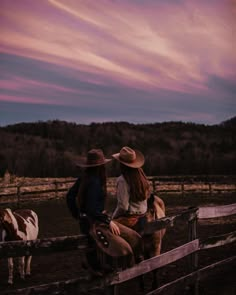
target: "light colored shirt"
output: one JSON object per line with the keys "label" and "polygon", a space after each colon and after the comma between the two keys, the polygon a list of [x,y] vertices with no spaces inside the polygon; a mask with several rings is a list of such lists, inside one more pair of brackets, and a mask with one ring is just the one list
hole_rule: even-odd
{"label": "light colored shirt", "polygon": [[117,202],[117,206],[114,212],[113,213],[112,218],[116,218],[125,214],[142,214],[146,213],[147,209],[147,200],[139,201],[134,202],[130,200],[130,188],[122,174],[121,176],[117,177],[116,188]]}

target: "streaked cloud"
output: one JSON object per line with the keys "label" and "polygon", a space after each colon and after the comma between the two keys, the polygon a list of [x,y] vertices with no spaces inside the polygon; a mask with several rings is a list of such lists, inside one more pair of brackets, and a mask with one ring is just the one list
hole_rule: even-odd
{"label": "streaked cloud", "polygon": [[[52,0],[30,1],[0,0],[0,41],[1,59],[0,82],[0,105],[11,101],[11,109],[15,103],[51,105],[65,107],[64,112],[58,112],[59,119],[70,118],[70,113],[73,120],[87,122],[93,118],[99,121],[116,120],[136,121],[183,120],[210,123],[223,120],[235,114],[236,52],[234,35],[236,14],[235,10],[236,4],[234,0],[215,0],[211,1],[195,0],[164,1],[158,0],[121,0],[117,1],[105,0],[94,1],[90,0]],[[84,116],[72,116],[71,107],[79,108],[79,115],[83,111]],[[123,106],[132,103],[138,111],[135,115],[131,108]],[[157,115],[150,116],[154,111]],[[51,115],[48,110],[48,120]],[[15,122],[12,118],[9,122]]]}

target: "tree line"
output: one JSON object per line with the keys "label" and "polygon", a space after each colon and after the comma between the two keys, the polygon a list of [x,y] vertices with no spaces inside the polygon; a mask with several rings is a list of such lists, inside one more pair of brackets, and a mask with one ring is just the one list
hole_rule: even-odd
{"label": "tree line", "polygon": [[[106,156],[109,157],[120,150],[122,146],[129,146],[140,150],[144,153],[146,161],[144,168],[147,175],[171,175],[222,174],[228,175],[236,174],[236,117],[220,124],[211,126],[200,124],[177,122],[171,122],[147,124],[133,124],[125,122],[92,123],[88,125],[79,124],[56,120],[52,121],[15,124],[0,128],[0,176],[3,176],[6,170],[18,176],[33,177],[76,177],[79,172],[76,163],[81,156],[85,156],[88,150],[92,148],[102,148]],[[109,176],[117,176],[119,172],[118,162],[112,161],[107,167]]]}

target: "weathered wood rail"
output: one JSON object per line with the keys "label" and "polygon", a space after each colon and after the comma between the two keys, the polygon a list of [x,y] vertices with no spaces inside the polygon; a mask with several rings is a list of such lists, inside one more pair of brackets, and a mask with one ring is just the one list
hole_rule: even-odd
{"label": "weathered wood rail", "polygon": [[[48,284],[8,291],[3,295],[10,295],[17,294],[23,295],[48,294],[52,295],[61,294],[68,295],[75,294],[79,294],[83,291],[99,288],[105,288],[109,294],[114,294],[117,287],[124,282],[174,262],[187,256],[190,257],[189,262],[189,274],[174,281],[168,283],[146,294],[148,295],[159,294],[168,295],[182,293],[181,291],[185,285],[195,285],[194,290],[194,294],[198,295],[198,284],[200,280],[210,275],[226,269],[229,265],[236,266],[236,256],[228,258],[200,269],[198,269],[198,261],[197,256],[200,251],[236,242],[236,232],[227,233],[219,236],[211,237],[203,241],[197,235],[196,227],[198,219],[211,218],[215,218],[232,215],[236,215],[236,203],[231,205],[212,207],[191,208],[179,214],[163,218],[147,224],[143,232],[148,233],[164,228],[175,225],[178,220],[182,220],[188,222],[189,230],[189,242],[153,258],[145,260],[131,268],[118,272],[111,273],[101,278],[90,280],[88,276],[81,277],[70,280],[55,282]],[[15,257],[23,255],[48,255],[60,251],[66,251],[77,250],[83,253],[87,245],[87,238],[83,235],[54,238],[30,241],[20,241],[0,243],[0,258],[7,257]]]}
{"label": "weathered wood rail", "polygon": [[[183,195],[200,193],[202,194],[229,193],[236,192],[236,179],[232,176],[229,178],[219,177],[211,179],[205,178],[181,176],[177,177],[167,177],[161,176],[159,177],[148,177],[153,191],[159,194],[161,193],[170,194],[179,194]],[[68,190],[69,187],[75,182],[75,178],[64,180],[52,180],[45,182],[31,183],[22,181],[17,184],[7,184],[9,185],[0,184],[0,203],[4,203],[15,202],[19,204],[20,202],[36,200],[47,200],[49,199],[63,197]],[[107,190],[111,194],[115,194],[115,178],[108,178]]]}

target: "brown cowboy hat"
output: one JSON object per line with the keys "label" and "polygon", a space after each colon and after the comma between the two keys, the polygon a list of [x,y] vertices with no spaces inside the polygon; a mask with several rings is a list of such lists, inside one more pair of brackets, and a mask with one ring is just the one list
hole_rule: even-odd
{"label": "brown cowboy hat", "polygon": [[111,156],[123,164],[129,167],[134,168],[138,168],[142,167],[145,161],[144,156],[140,151],[131,149],[131,148],[126,146],[122,148],[119,153],[114,154]]}
{"label": "brown cowboy hat", "polygon": [[107,159],[105,158],[102,150],[100,149],[90,149],[92,150],[88,151],[87,156],[86,158],[81,159],[81,161],[76,163],[77,166],[82,167],[94,167],[102,165],[104,165],[112,160],[113,159]]}

